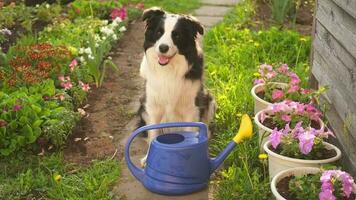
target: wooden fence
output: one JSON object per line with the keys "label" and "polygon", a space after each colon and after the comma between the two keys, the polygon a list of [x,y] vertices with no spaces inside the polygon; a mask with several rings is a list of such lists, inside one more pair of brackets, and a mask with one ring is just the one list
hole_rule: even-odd
{"label": "wooden fence", "polygon": [[323,101],[330,105],[327,113],[327,117],[333,129],[337,136],[337,140],[333,141],[343,149],[343,160],[352,171],[356,172],[356,0],[317,0],[316,5],[316,11],[314,19],[313,47],[311,55],[312,72],[311,77],[311,84],[318,86],[328,86],[329,89],[323,97]]}

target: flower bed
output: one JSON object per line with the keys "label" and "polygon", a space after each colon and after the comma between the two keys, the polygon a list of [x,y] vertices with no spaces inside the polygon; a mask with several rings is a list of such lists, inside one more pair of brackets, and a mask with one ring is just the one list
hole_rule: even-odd
{"label": "flower bed", "polygon": [[[10,47],[9,51],[3,58],[4,67],[0,68],[0,86],[2,91],[0,95],[0,132],[3,136],[0,140],[0,156],[7,156],[14,152],[29,148],[38,152],[53,147],[61,147],[84,111],[80,107],[85,102],[87,94],[93,86],[98,87],[102,84],[107,66],[117,68],[107,56],[114,42],[118,40],[126,29],[125,25],[127,21],[127,9],[139,12],[137,8],[125,8],[113,1],[107,1],[111,6],[105,8],[105,13],[111,13],[107,19],[99,19],[95,17],[98,13],[90,16],[79,16],[72,19],[61,19],[48,26],[41,32],[36,39],[31,34],[20,39],[15,46]],[[84,1],[76,1],[74,5],[81,5],[87,3]],[[117,15],[117,10],[121,11]],[[78,112],[73,111],[78,108]],[[30,145],[36,143],[38,145]]]}

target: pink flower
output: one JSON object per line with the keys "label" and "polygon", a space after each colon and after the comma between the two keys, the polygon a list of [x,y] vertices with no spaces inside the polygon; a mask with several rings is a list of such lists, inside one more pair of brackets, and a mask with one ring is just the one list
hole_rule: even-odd
{"label": "pink flower", "polygon": [[63,75],[59,75],[61,76],[58,76],[58,80],[63,81],[65,81],[65,79]]}
{"label": "pink flower", "polygon": [[290,71],[289,76],[291,79],[290,84],[292,85],[296,85],[300,83],[300,79],[297,74],[296,74],[292,72],[291,73]]}
{"label": "pink flower", "polygon": [[286,114],[283,114],[281,117],[282,120],[286,122],[290,122],[292,120],[290,115]]}
{"label": "pink flower", "polygon": [[275,77],[277,74],[276,72],[272,71],[273,72],[269,72],[265,75],[267,79],[271,79]]}
{"label": "pink flower", "polygon": [[333,186],[334,181],[333,179],[339,180],[342,184],[343,197],[344,196],[348,198],[349,198],[352,192],[353,188],[354,181],[351,175],[343,171],[339,170],[327,170],[323,172],[321,178],[320,176],[320,180],[322,184],[321,188],[321,192],[319,194],[319,199],[322,200],[327,200],[332,199],[332,200],[336,199],[334,195],[333,194],[334,188],[334,184]]}
{"label": "pink flower", "polygon": [[319,193],[319,200],[336,200],[336,197],[333,195],[332,190],[323,190],[323,191]]}
{"label": "pink flower", "polygon": [[91,89],[90,88],[89,84],[85,84],[81,81],[77,82],[79,83],[79,85],[82,89],[83,90],[87,92]]}
{"label": "pink flower", "polygon": [[303,134],[304,132],[304,127],[303,129],[302,124],[303,122],[301,121],[297,123],[292,131],[293,136],[294,138],[298,138],[300,134]]}
{"label": "pink flower", "polygon": [[62,82],[61,85],[65,90],[71,89],[73,86],[71,82],[69,81],[65,81],[67,82]]}
{"label": "pink flower", "polygon": [[112,20],[116,19],[118,17],[122,19],[120,20],[125,20],[127,16],[127,11],[126,7],[123,7],[119,9],[118,8],[114,8],[111,12],[110,17],[111,15]]}
{"label": "pink flower", "polygon": [[15,112],[17,112],[21,110],[22,108],[22,106],[20,105],[16,105],[12,107],[14,108],[12,110]]}
{"label": "pink flower", "polygon": [[298,92],[300,88],[298,85],[291,85],[288,91],[288,93],[291,93]]}
{"label": "pink flower", "polygon": [[263,79],[257,79],[254,81],[254,85],[260,84],[265,82],[264,81]]}
{"label": "pink flower", "polygon": [[310,133],[311,132],[307,131],[303,133],[305,134],[299,134],[298,138],[299,140],[299,148],[302,154],[303,153],[305,155],[309,154],[311,151],[314,144],[314,141],[315,135]]}
{"label": "pink flower", "polygon": [[267,64],[262,64],[261,66],[260,64],[259,71],[259,72],[263,78],[268,72],[272,72],[273,70],[272,66]]}
{"label": "pink flower", "polygon": [[279,72],[283,74],[287,74],[287,73],[289,70],[289,68],[287,64],[283,64],[276,70]]}
{"label": "pink flower", "polygon": [[276,127],[272,132],[269,137],[269,141],[270,141],[274,149],[276,149],[280,143],[281,142],[281,138],[283,134],[282,132],[278,131],[278,130]]}
{"label": "pink flower", "polygon": [[311,89],[302,89],[301,93],[304,94],[309,94],[313,92],[313,90]]}
{"label": "pink flower", "polygon": [[73,59],[70,64],[69,66],[71,71],[72,72],[73,72],[75,68],[78,64],[77,60],[75,59]]}
{"label": "pink flower", "polygon": [[272,95],[272,99],[275,100],[282,98],[284,95],[284,94],[282,90],[275,89],[274,91],[273,89]]}
{"label": "pink flower", "polygon": [[352,192],[353,188],[354,181],[352,177],[347,173],[342,171],[340,176],[343,188],[343,192],[344,196],[347,196],[345,197],[349,198]]}

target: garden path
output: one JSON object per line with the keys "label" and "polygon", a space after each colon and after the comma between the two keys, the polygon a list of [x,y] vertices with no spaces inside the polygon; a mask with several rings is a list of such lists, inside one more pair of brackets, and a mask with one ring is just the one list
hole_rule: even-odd
{"label": "garden path", "polygon": [[[102,87],[94,90],[88,97],[88,103],[89,107],[85,108],[88,116],[83,118],[69,140],[68,146],[65,150],[65,157],[67,161],[77,163],[87,164],[93,159],[98,159],[112,156],[117,157],[122,160],[121,165],[122,171],[119,182],[113,188],[113,196],[117,199],[142,200],[177,199],[192,200],[201,200],[212,199],[212,187],[208,188],[200,192],[189,195],[176,197],[169,197],[155,194],[148,191],[131,175],[123,159],[123,149],[128,136],[135,129],[136,121],[134,115],[138,108],[140,96],[144,87],[144,82],[139,76],[139,65],[143,55],[143,51],[142,46],[144,38],[143,34],[145,25],[141,22],[133,22],[128,26],[128,30],[111,53],[114,63],[119,67],[119,71],[108,70],[108,72]],[[202,6],[193,13],[202,23],[208,29],[223,19],[223,17],[239,0],[223,0],[219,1],[207,0],[202,0]],[[147,149],[147,145],[143,138],[137,138],[131,148],[132,159],[138,164],[138,160],[144,155]]]}

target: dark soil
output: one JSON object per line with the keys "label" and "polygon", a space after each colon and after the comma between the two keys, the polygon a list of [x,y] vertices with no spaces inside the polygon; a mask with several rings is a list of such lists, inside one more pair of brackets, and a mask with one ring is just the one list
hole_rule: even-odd
{"label": "dark soil", "polygon": [[[333,149],[324,149],[326,150],[316,153],[315,153],[314,157],[313,155],[313,160],[319,160],[328,159],[333,157],[337,155],[336,151]],[[270,150],[278,154],[280,154],[282,150],[283,149],[279,146],[280,147],[276,147],[278,148],[276,149],[269,147]],[[297,158],[300,159],[310,160],[309,158]]]}
{"label": "dark soil", "polygon": [[89,108],[85,109],[89,116],[83,118],[68,140],[64,155],[66,160],[71,163],[83,164],[87,164],[96,159],[101,159],[113,157],[117,157],[121,160],[123,153],[123,146],[116,145],[133,130],[126,131],[125,128],[129,121],[133,119],[137,105],[132,104],[138,100],[141,93],[143,82],[139,76],[139,67],[143,54],[143,50],[142,46],[143,40],[143,30],[144,25],[140,23],[129,24],[128,30],[120,41],[112,51],[113,62],[118,66],[118,72],[111,70],[107,70],[106,77],[103,84],[100,88],[93,89],[88,97]]}
{"label": "dark soil", "polygon": [[[284,128],[286,124],[282,125],[284,126],[280,126],[280,125],[275,123],[271,118],[266,118],[264,122],[262,124],[267,127],[271,129],[274,129],[276,126],[278,129],[282,129]],[[316,121],[312,120],[310,126],[315,129],[319,130],[321,127],[320,128],[320,123]],[[290,128],[295,128],[293,127],[292,127]]]}
{"label": "dark soil", "polygon": [[[277,188],[278,193],[286,199],[289,200],[298,200],[296,196],[292,194],[289,190],[289,184],[290,180],[294,178],[294,176],[289,176],[282,179],[278,182],[276,186]],[[344,198],[341,200],[355,200],[356,198],[356,194],[354,193],[353,192],[349,198]]]}
{"label": "dark soil", "polygon": [[[297,31],[303,35],[311,35],[312,31],[313,15],[313,11],[314,7],[311,5],[307,5],[303,4],[299,10],[298,9],[295,27],[296,31]],[[257,23],[257,30],[260,30],[262,28],[267,28],[272,26],[276,26],[278,25],[274,23],[272,19],[272,15],[270,6],[266,0],[258,0],[257,2],[257,6],[256,13],[254,21],[258,22]],[[282,27],[293,28],[293,24],[290,19],[284,23]]]}

